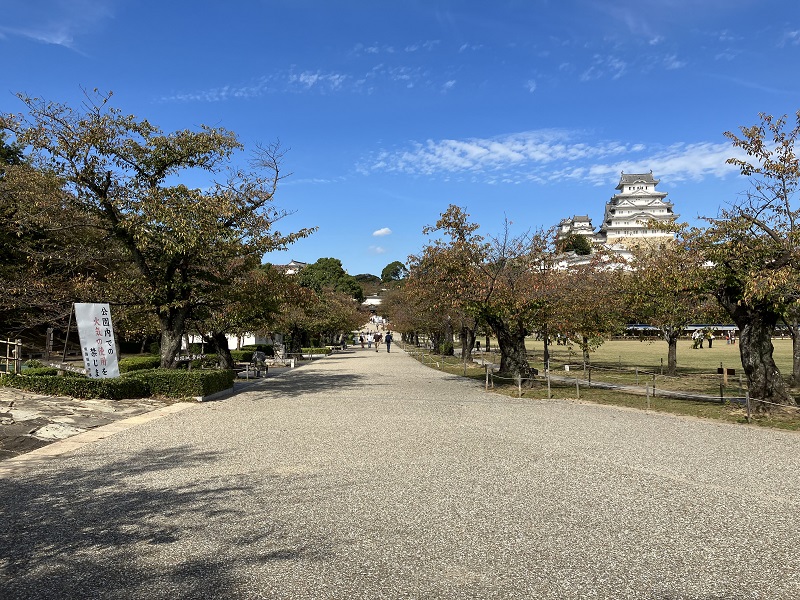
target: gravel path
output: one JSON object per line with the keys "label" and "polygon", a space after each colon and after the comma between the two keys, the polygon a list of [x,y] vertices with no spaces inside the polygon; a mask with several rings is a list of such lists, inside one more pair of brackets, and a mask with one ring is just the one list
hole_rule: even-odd
{"label": "gravel path", "polygon": [[480,386],[421,366],[399,350],[389,353],[358,349],[297,369],[232,398],[196,406],[135,427],[52,460],[25,473],[0,479],[0,598],[454,598],[796,599],[800,596],[800,481],[798,475],[800,435],[567,401],[516,400],[485,393]]}

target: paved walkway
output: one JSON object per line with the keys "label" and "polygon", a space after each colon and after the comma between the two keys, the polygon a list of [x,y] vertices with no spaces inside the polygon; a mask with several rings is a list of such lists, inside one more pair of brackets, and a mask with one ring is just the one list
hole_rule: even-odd
{"label": "paved walkway", "polygon": [[400,351],[378,353],[358,348],[305,366],[222,401],[191,405],[0,478],[0,596],[11,598],[462,598],[796,599],[800,594],[800,480],[797,475],[800,435],[567,401],[517,400],[486,393],[473,383],[421,366]]}

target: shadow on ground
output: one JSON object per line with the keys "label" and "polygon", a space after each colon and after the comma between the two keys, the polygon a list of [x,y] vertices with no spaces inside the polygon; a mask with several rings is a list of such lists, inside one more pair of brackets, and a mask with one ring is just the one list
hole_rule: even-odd
{"label": "shadow on ground", "polygon": [[[172,484],[169,471],[177,468],[183,471],[197,469],[218,459],[214,453],[193,451],[178,446],[167,453],[146,452],[95,468],[75,467],[0,481],[0,597],[17,599],[86,598],[200,598],[237,596],[238,581],[232,580],[232,563],[241,568],[282,560],[320,559],[325,543],[308,544],[289,537],[282,524],[270,514],[276,483],[261,478],[255,490],[242,475]],[[247,515],[236,500],[255,495],[264,499],[257,527],[252,524],[244,530],[227,531],[224,524],[246,521]],[[151,483],[154,473],[161,486]]]}
{"label": "shadow on ground", "polygon": [[[355,375],[344,368],[340,370],[330,370],[311,373],[301,370],[288,376],[278,377],[270,380],[260,388],[263,392],[274,392],[283,396],[294,397],[331,390],[346,390],[351,388],[355,390],[363,390],[365,385],[371,383],[371,377],[360,375]],[[340,360],[358,359],[358,355],[340,357]]]}

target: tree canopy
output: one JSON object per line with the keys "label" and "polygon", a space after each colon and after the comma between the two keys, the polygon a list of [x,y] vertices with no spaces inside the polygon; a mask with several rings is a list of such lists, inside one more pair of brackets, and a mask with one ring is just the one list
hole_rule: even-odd
{"label": "tree canopy", "polygon": [[[235,134],[225,129],[202,126],[197,131],[187,130],[165,133],[153,124],[110,106],[111,95],[93,92],[79,111],[67,105],[19,94],[28,115],[2,114],[0,127],[14,134],[16,145],[30,149],[31,166],[58,179],[58,201],[101,233],[101,240],[83,250],[99,261],[122,267],[111,269],[100,293],[103,300],[118,295],[120,301],[145,305],[157,316],[161,329],[162,366],[173,366],[189,316],[221,288],[229,285],[253,260],[268,251],[281,249],[312,232],[307,229],[285,235],[273,229],[273,224],[288,213],[272,204],[279,179],[282,154],[277,144],[256,148],[248,168],[239,167],[233,158],[244,149]],[[193,171],[205,172],[210,183],[202,188],[187,186],[181,178]],[[64,217],[54,211],[54,194],[47,196],[40,212],[54,223]],[[25,196],[27,179],[18,177],[13,194]],[[27,196],[33,202],[41,202],[28,188]],[[124,260],[112,261],[119,254]]]}
{"label": "tree canopy", "polygon": [[381,281],[385,283],[402,280],[407,276],[408,270],[402,262],[398,261],[394,261],[385,266],[381,274]]}
{"label": "tree canopy", "polygon": [[364,302],[364,293],[361,286],[354,277],[349,275],[342,266],[341,260],[334,258],[320,258],[315,263],[305,266],[298,275],[300,285],[310,288],[320,293],[326,290],[342,292],[346,293],[359,302]]}

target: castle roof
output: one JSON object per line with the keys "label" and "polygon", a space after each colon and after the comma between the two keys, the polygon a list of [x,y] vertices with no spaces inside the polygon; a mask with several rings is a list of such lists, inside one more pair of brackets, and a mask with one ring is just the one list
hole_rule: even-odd
{"label": "castle roof", "polygon": [[629,174],[621,173],[620,181],[618,185],[615,189],[622,190],[622,187],[626,184],[631,184],[639,182],[643,183],[658,184],[660,180],[656,180],[653,176],[652,171],[648,173],[642,174]]}

